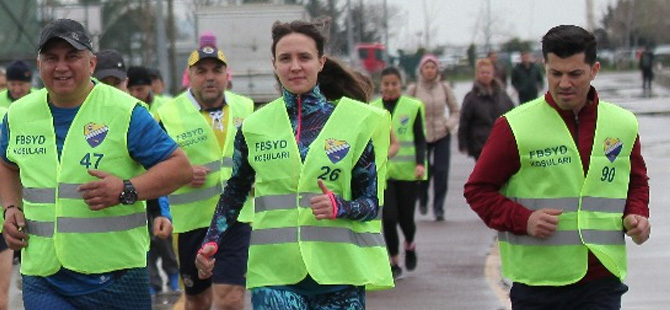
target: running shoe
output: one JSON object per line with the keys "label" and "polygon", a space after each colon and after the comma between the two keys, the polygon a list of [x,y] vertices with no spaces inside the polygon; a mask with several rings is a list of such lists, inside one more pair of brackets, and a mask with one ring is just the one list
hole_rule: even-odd
{"label": "running shoe", "polygon": [[397,280],[398,279],[402,276],[402,270],[400,266],[396,265],[391,265],[391,269],[393,277],[393,278]]}
{"label": "running shoe", "polygon": [[408,271],[412,271],[416,268],[417,264],[417,256],[416,251],[417,250],[414,249],[410,250],[406,250],[405,253],[405,267]]}

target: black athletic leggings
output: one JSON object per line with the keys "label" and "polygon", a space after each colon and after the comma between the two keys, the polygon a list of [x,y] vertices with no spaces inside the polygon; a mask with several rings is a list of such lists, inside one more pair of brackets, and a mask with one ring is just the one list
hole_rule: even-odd
{"label": "black athletic leggings", "polygon": [[416,231],[416,227],[414,219],[415,208],[415,204],[418,192],[418,181],[402,181],[388,180],[385,195],[383,211],[383,223],[384,235],[389,255],[394,256],[399,254],[399,239],[396,227],[399,224],[407,243],[413,242]]}

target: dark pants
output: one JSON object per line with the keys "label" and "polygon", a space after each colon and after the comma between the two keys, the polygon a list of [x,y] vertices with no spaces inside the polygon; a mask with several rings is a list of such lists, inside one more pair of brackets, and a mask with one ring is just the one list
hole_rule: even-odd
{"label": "dark pants", "polygon": [[642,69],[643,85],[643,89],[651,89],[652,85],[653,75],[653,70],[650,68],[644,68]]}
{"label": "dark pants", "polygon": [[166,239],[162,239],[153,235],[150,244],[150,248],[148,258],[148,268],[151,286],[158,292],[162,291],[163,283],[157,265],[157,260],[160,256],[162,264],[162,268],[167,275],[178,275],[179,269],[175,252],[173,246],[173,240],[171,235]]}
{"label": "dark pants", "polygon": [[576,284],[558,287],[538,286],[530,286],[514,282],[510,293],[510,297],[513,310],[613,310],[621,308],[621,297],[629,289],[626,285],[620,282],[618,278],[612,277],[594,280],[583,284]]}
{"label": "dark pants", "polygon": [[427,155],[430,162],[426,181],[421,182],[420,189],[419,198],[421,206],[427,206],[428,202],[428,192],[430,180],[433,179],[434,199],[433,210],[435,217],[444,216],[444,204],[447,192],[448,179],[450,160],[450,134],[443,138],[431,143],[427,143]]}
{"label": "dark pants", "polygon": [[389,255],[394,256],[399,254],[399,238],[396,226],[399,224],[407,243],[413,242],[416,231],[416,227],[414,219],[416,197],[417,195],[417,181],[400,181],[388,180],[385,192],[385,203],[382,209],[384,234]]}

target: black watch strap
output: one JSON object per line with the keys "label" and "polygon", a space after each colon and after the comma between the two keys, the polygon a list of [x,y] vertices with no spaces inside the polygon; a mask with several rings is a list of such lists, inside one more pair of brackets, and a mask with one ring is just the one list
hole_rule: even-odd
{"label": "black watch strap", "polygon": [[124,187],[120,195],[119,196],[120,203],[125,205],[129,205],[134,203],[137,201],[138,195],[136,190],[134,186],[130,181],[131,180],[124,180],[123,183],[124,183]]}
{"label": "black watch strap", "polygon": [[21,207],[14,205],[10,205],[6,207],[3,211],[3,219],[6,218],[6,213],[9,209],[13,208],[17,208],[19,211],[23,212],[23,209]]}

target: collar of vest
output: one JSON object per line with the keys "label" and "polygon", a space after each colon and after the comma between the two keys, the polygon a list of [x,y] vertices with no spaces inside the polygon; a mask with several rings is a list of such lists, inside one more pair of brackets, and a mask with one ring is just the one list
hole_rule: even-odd
{"label": "collar of vest", "polygon": [[316,85],[314,88],[307,92],[302,94],[293,94],[283,87],[283,92],[282,96],[284,100],[285,104],[289,110],[293,110],[297,109],[298,103],[298,97],[300,97],[303,107],[308,106],[320,106],[326,103],[327,100],[321,91],[319,85]]}
{"label": "collar of vest", "polygon": [[[203,109],[194,96],[191,90],[191,88],[189,88],[185,93],[186,97],[193,105],[198,111],[202,111]],[[224,92],[224,97],[221,109],[225,106],[228,100],[227,99],[227,94],[228,93]],[[156,96],[154,96],[155,100]],[[204,110],[208,110],[210,109],[206,109]]]}

